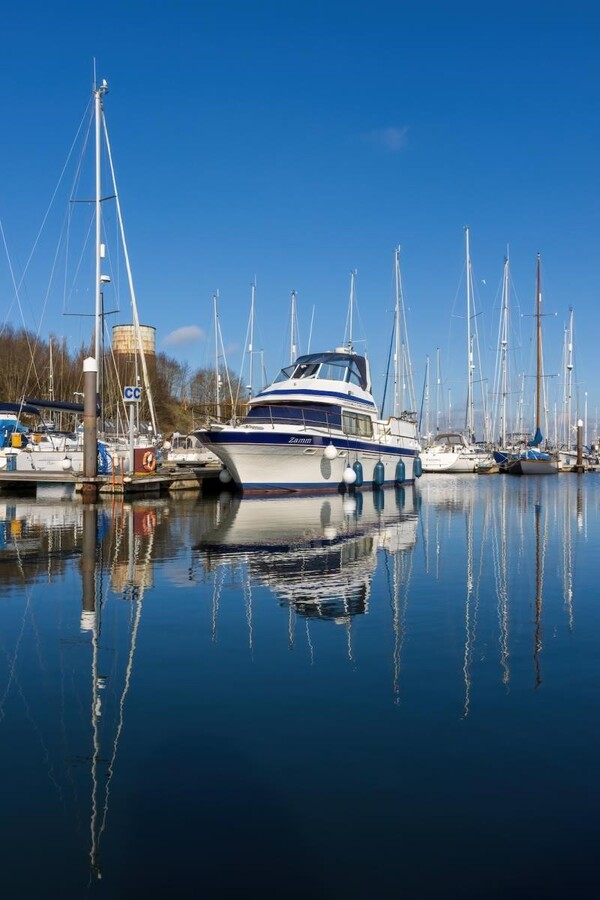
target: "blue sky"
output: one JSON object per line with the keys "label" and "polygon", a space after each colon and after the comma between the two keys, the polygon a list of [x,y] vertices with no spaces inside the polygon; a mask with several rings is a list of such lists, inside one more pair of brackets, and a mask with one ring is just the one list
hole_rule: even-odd
{"label": "blue sky", "polygon": [[288,360],[290,292],[296,290],[302,350],[313,322],[311,350],[332,347],[343,340],[351,271],[356,269],[357,340],[366,339],[376,390],[380,397],[393,308],[393,251],[399,244],[416,392],[422,394],[426,357],[441,361],[444,406],[451,395],[457,426],[463,422],[466,374],[464,227],[469,225],[484,379],[491,385],[495,363],[503,260],[510,246],[514,320],[510,365],[515,373],[533,374],[531,337],[537,252],[542,263],[545,365],[551,409],[562,403],[562,347],[570,306],[574,309],[576,405],[587,391],[590,429],[598,416],[599,182],[600,135],[598,105],[599,69],[593,2],[347,2],[168,2],[43,3],[35,1],[4,11],[0,79],[3,89],[0,207],[4,247],[0,261],[0,321],[64,335],[77,346],[91,321],[65,315],[65,296],[48,287],[65,205],[44,228],[15,303],[10,268],[20,281],[91,91],[95,58],[98,76],[110,83],[105,105],[141,321],[157,328],[157,348],[192,367],[213,365],[212,295],[218,289],[221,327],[230,367],[239,371],[249,314],[251,282],[256,278],[256,336],[269,376]]}

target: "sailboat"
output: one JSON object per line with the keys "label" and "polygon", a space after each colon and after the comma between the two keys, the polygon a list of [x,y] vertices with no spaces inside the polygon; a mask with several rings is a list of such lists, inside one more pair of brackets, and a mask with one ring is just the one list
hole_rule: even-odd
{"label": "sailboat", "polygon": [[486,470],[492,466],[493,458],[485,448],[474,442],[475,423],[474,416],[474,379],[475,365],[473,353],[474,336],[471,329],[471,320],[473,316],[473,292],[469,232],[469,228],[465,227],[466,262],[467,336],[467,362],[468,368],[466,418],[465,433],[449,431],[437,434],[429,446],[422,451],[421,458],[423,473],[475,473]]}
{"label": "sailboat", "polygon": [[[149,328],[140,324],[109,138],[104,112],[104,98],[109,88],[105,79],[93,86],[93,105],[89,122],[90,130],[95,130],[95,196],[93,202],[95,231],[94,248],[95,277],[94,282],[94,324],[93,355],[98,365],[99,435],[98,450],[98,471],[104,475],[111,470],[113,461],[118,456],[120,469],[125,470],[129,461],[130,438],[124,433],[122,437],[107,422],[109,385],[105,370],[104,321],[107,314],[104,307],[104,292],[112,279],[104,269],[106,265],[106,247],[103,241],[103,204],[106,199],[114,200],[117,224],[130,294],[133,325],[117,326],[119,336],[127,345],[122,356],[128,372],[116,372],[110,383],[118,398],[110,414],[126,423],[129,416],[123,397],[122,378],[135,379],[135,383],[143,388],[142,399],[150,422],[149,435],[140,435],[138,445],[149,452],[156,465],[156,445],[159,436],[146,356]],[[9,469],[7,454],[12,456],[10,469],[14,471],[78,473],[83,471],[83,435],[81,427],[67,433],[44,427],[20,432],[17,440],[0,454],[0,469],[3,463]],[[41,417],[45,410],[60,410],[80,417],[83,413],[83,404],[58,401],[54,398],[54,389],[51,381],[50,399],[26,398],[17,413]],[[108,158],[110,195],[103,191],[102,150]],[[89,201],[80,201],[70,197],[69,206],[83,202],[89,205]],[[135,365],[135,376],[130,370]]]}
{"label": "sailboat", "polygon": [[529,441],[527,447],[519,453],[509,457],[505,465],[508,473],[518,475],[533,474],[531,475],[555,474],[559,471],[558,461],[554,456],[540,449],[543,439],[541,428],[541,396],[542,362],[541,305],[542,300],[541,287],[541,259],[539,253],[537,257],[536,282],[536,412],[535,433],[533,439]]}

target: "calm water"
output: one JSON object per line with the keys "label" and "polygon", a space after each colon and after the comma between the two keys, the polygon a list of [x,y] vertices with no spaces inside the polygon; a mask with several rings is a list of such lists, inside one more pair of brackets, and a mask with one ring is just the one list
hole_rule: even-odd
{"label": "calm water", "polygon": [[2,817],[2,895],[8,898],[225,896],[231,889],[249,894],[322,897],[561,897],[594,895],[600,801],[600,604],[599,599],[600,477],[424,476],[416,488],[357,498],[214,499],[89,506],[0,497],[0,790]]}

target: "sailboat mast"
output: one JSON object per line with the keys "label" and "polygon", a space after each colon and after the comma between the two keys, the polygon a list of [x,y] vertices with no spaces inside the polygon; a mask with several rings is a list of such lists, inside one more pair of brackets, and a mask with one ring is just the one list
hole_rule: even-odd
{"label": "sailboat mast", "polygon": [[430,390],[429,386],[430,368],[430,360],[428,354],[426,357],[425,392],[425,434],[428,441],[430,438]]}
{"label": "sailboat mast", "polygon": [[473,376],[474,372],[473,353],[471,330],[471,308],[472,304],[471,293],[472,276],[471,268],[469,228],[468,225],[465,229],[466,271],[467,305],[467,349],[468,371],[467,404],[467,410],[466,423],[469,442],[474,439],[473,395]]}
{"label": "sailboat mast", "polygon": [[108,90],[107,83],[104,79],[99,87],[94,86],[95,120],[95,187],[96,261],[95,308],[95,321],[94,354],[96,360],[99,365],[100,341],[100,332],[102,319],[101,272],[101,248],[102,226],[101,209],[102,197],[101,160],[101,134],[102,100],[103,96]]}
{"label": "sailboat mast", "polygon": [[440,348],[436,348],[436,436],[440,430],[441,406],[441,383],[440,360]]}
{"label": "sailboat mast", "polygon": [[256,280],[252,283],[251,290],[251,303],[250,324],[249,347],[248,345],[249,357],[249,394],[252,398],[254,384],[253,377],[254,367],[253,363],[254,345],[254,326],[255,302]]}
{"label": "sailboat mast", "polygon": [[508,338],[508,308],[510,284],[509,258],[507,253],[504,264],[502,315],[501,344],[501,433],[500,438],[502,447],[506,447],[506,415],[508,380],[507,360]]}
{"label": "sailboat mast", "polygon": [[536,312],[537,326],[536,330],[537,338],[536,384],[536,435],[541,427],[541,362],[542,357],[541,352],[541,278],[540,266],[541,268],[540,254],[537,254],[537,261],[536,290]]}
{"label": "sailboat mast", "polygon": [[53,357],[53,345],[52,338],[50,335],[49,342],[49,386],[48,395],[50,400],[53,401],[54,399],[54,380]]}
{"label": "sailboat mast", "polygon": [[290,328],[290,364],[294,363],[297,355],[296,334],[297,327],[296,324],[296,292],[292,289],[290,302],[291,308],[290,317],[291,321]]}
{"label": "sailboat mast", "polygon": [[400,271],[399,262],[400,248],[395,248],[395,340],[394,381],[394,415],[399,416],[404,400],[401,394],[402,368],[401,345],[400,288]]}
{"label": "sailboat mast", "polygon": [[220,421],[221,416],[220,399],[220,384],[219,361],[219,328],[217,303],[218,299],[218,289],[213,295],[214,318],[215,340],[215,370],[216,390],[215,394],[216,398],[216,415],[217,421]]}
{"label": "sailboat mast", "polygon": [[567,396],[565,438],[565,442],[569,447],[571,444],[572,402],[573,361],[573,309],[570,307],[569,327],[567,351],[567,362],[566,366],[567,372]]}

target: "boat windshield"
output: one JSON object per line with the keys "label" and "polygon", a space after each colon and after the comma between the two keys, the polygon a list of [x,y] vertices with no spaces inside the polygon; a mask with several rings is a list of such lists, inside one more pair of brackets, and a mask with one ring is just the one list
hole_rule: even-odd
{"label": "boat windshield", "polygon": [[271,425],[275,424],[298,425],[304,427],[335,429],[341,429],[341,413],[340,408],[330,404],[300,405],[266,404],[250,408],[244,420],[244,424],[251,425]]}
{"label": "boat windshield", "polygon": [[280,382],[292,379],[318,379],[333,380],[355,384],[364,390],[368,390],[365,359],[352,354],[330,352],[328,353],[311,354],[299,357],[295,363],[281,370],[274,383]]}

